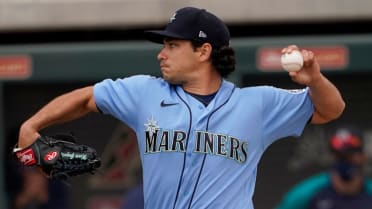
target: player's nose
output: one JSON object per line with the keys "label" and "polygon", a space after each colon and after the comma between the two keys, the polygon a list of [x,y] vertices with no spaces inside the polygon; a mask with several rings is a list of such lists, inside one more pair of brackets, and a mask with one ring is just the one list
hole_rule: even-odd
{"label": "player's nose", "polygon": [[164,52],[164,48],[160,50],[157,56],[157,59],[160,61],[166,59],[166,56]]}

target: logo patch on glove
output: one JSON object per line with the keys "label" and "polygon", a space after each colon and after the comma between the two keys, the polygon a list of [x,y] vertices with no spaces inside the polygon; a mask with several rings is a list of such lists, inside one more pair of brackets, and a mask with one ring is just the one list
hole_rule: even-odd
{"label": "logo patch on glove", "polygon": [[48,152],[44,157],[44,160],[47,161],[51,161],[55,159],[58,155],[58,152],[56,151],[52,151]]}
{"label": "logo patch on glove", "polygon": [[33,148],[29,148],[27,149],[26,149],[16,153],[16,155],[19,160],[23,165],[30,166],[36,163],[35,155],[32,149]]}
{"label": "logo patch on glove", "polygon": [[79,153],[73,153],[65,152],[67,153],[62,152],[61,155],[63,158],[67,158],[72,160],[73,159],[87,160],[88,158],[89,157],[85,154]]}

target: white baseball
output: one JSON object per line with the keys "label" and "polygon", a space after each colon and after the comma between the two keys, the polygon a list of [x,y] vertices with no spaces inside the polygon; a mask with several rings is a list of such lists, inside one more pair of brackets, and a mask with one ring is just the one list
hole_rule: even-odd
{"label": "white baseball", "polygon": [[281,56],[281,64],[284,70],[289,71],[287,72],[298,71],[302,68],[304,62],[303,57],[300,51],[296,50],[290,53],[286,53]]}

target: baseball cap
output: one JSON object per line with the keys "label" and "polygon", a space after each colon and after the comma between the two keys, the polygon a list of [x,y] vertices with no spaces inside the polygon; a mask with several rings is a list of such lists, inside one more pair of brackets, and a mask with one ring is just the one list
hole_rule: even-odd
{"label": "baseball cap", "polygon": [[330,146],[331,150],[340,153],[353,153],[362,152],[363,150],[363,138],[360,132],[355,129],[347,128],[340,128],[335,131],[335,132],[330,138]]}
{"label": "baseball cap", "polygon": [[227,27],[221,19],[206,10],[193,7],[185,7],[178,10],[170,17],[169,22],[164,30],[159,30],[145,31],[145,37],[152,42],[159,43],[163,44],[163,40],[165,37],[179,39],[190,40],[195,41],[199,41],[203,43],[207,42],[216,47],[227,46],[229,45],[230,35],[229,31]]}

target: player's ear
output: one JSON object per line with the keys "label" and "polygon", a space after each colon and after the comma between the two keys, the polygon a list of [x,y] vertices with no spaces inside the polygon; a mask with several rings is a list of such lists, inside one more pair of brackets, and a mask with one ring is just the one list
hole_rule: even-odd
{"label": "player's ear", "polygon": [[212,45],[209,43],[205,43],[199,48],[200,52],[200,57],[201,61],[204,61],[209,60],[210,57],[212,52]]}

